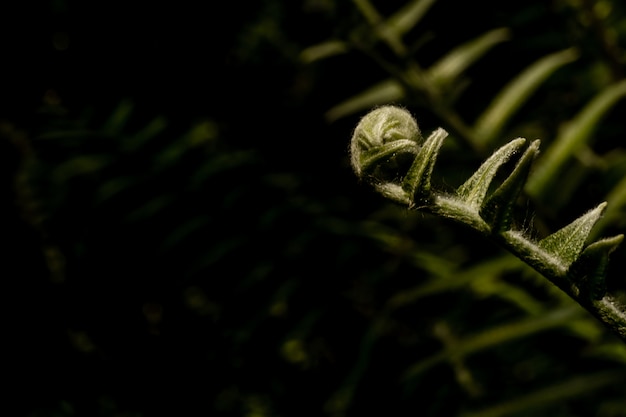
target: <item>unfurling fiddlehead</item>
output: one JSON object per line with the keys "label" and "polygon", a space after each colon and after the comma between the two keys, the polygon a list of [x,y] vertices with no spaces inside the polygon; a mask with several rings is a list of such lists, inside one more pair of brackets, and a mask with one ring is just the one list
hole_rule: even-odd
{"label": "unfurling fiddlehead", "polygon": [[432,189],[430,180],[437,156],[447,132],[440,128],[424,139],[415,120],[407,110],[393,106],[384,106],[373,110],[362,118],[355,130],[351,142],[351,163],[358,177],[374,186],[376,190],[385,196],[412,209],[417,209],[456,220],[495,240],[547,278],[602,321],[626,342],[626,310],[607,293],[605,284],[608,255],[623,241],[623,235],[603,239],[585,246],[585,242],[593,226],[601,216],[607,203],[602,203],[562,229],[537,242],[530,239],[512,227],[512,211],[515,200],[526,182],[531,165],[539,151],[539,140],[533,141],[526,147],[509,176],[492,192],[487,192],[498,169],[525,146],[527,140],[520,138],[513,140],[494,152],[463,185],[453,193],[445,193]]}

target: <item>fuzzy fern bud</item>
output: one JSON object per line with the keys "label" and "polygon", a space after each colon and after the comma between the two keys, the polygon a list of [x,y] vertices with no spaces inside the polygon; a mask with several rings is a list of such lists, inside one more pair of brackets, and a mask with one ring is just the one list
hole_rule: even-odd
{"label": "fuzzy fern bud", "polygon": [[352,167],[359,178],[375,179],[379,181],[385,181],[394,180],[389,176],[402,171],[403,166],[411,163],[419,151],[422,141],[422,137],[418,126],[415,120],[407,110],[393,106],[384,106],[371,111],[361,119],[354,131],[350,145]]}

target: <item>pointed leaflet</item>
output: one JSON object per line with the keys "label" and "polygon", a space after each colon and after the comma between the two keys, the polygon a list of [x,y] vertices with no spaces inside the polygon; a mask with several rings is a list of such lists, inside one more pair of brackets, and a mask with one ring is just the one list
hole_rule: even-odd
{"label": "pointed leaflet", "polygon": [[480,215],[491,227],[494,234],[508,230],[511,224],[512,218],[512,209],[518,195],[522,189],[526,180],[532,164],[538,152],[540,141],[536,140],[531,143],[517,163],[513,171],[501,185],[493,192],[482,206],[480,210]]}
{"label": "pointed leaflet", "polygon": [[581,288],[579,289],[588,291],[589,297],[595,300],[601,299],[606,294],[606,272],[610,253],[614,251],[623,240],[624,235],[618,235],[613,237],[600,240],[587,246],[578,258],[571,266],[568,272],[570,279]]}
{"label": "pointed leaflet", "polygon": [[488,190],[489,186],[499,167],[508,161],[512,155],[522,147],[525,142],[524,138],[518,138],[503,146],[495,152],[480,167],[462,186],[457,189],[457,194],[464,202],[477,209],[481,205]]}
{"label": "pointed leaflet", "polygon": [[435,164],[437,155],[445,138],[448,134],[444,129],[440,128],[435,131],[427,138],[406,175],[402,183],[402,187],[412,198],[413,203],[417,203],[416,200],[429,197],[430,191],[430,177]]}
{"label": "pointed leaflet", "polygon": [[601,203],[599,206],[583,215],[573,222],[554,233],[548,236],[539,242],[538,246],[561,261],[565,267],[569,267],[578,257],[582,249],[591,229],[600,217],[607,203]]}

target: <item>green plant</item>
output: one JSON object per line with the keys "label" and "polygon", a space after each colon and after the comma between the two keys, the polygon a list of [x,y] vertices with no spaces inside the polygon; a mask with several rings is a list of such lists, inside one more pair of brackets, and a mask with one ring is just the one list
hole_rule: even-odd
{"label": "green plant", "polygon": [[[26,225],[7,235],[10,248],[28,247],[28,262],[8,256],[15,329],[20,331],[9,339],[23,365],[14,379],[24,392],[16,401],[30,417],[74,414],[118,415],[317,416],[349,417],[362,415],[596,417],[626,416],[626,345],[570,297],[522,261],[463,224],[402,207],[361,186],[347,170],[345,140],[361,113],[388,103],[409,108],[427,134],[440,125],[448,131],[432,175],[432,191],[456,190],[506,138],[542,138],[540,154],[511,216],[513,229],[544,237],[597,202],[609,202],[588,236],[589,241],[626,231],[626,150],[623,139],[623,68],[626,10],[616,0],[529,2],[452,2],[448,0],[376,0],[284,2],[265,0],[245,9],[230,4],[233,25],[207,28],[205,15],[177,7],[109,10],[130,24],[113,34],[76,24],[102,9],[55,1],[40,8],[51,24],[37,26],[25,40],[27,50],[37,38],[40,63],[54,63],[54,70],[19,89],[17,105],[45,94],[45,108],[0,124],[0,134],[15,143],[6,159],[16,170],[15,196]],[[617,37],[609,72],[589,26],[576,26],[576,11],[591,6],[605,16],[595,24]],[[624,303],[626,244],[611,253],[607,289]],[[377,169],[386,182],[400,184],[415,155],[392,158],[398,169]],[[96,56],[101,64],[94,90],[74,75]],[[486,200],[518,158],[513,154],[494,176]],[[522,156],[527,144],[515,143],[508,150]],[[65,37],[71,50],[49,50]],[[219,59],[207,61],[199,51],[208,51]],[[148,12],[152,19],[133,19]],[[301,49],[326,38],[329,42]],[[9,229],[20,223],[8,218]]]}
{"label": "green plant", "polygon": [[534,141],[527,146],[509,176],[493,191],[489,192],[491,183],[499,168],[525,145],[526,139],[518,138],[501,147],[488,158],[469,179],[452,193],[445,193],[431,188],[431,175],[439,152],[447,133],[444,129],[437,129],[424,141],[416,122],[407,110],[393,106],[383,106],[372,111],[362,118],[355,130],[351,142],[351,160],[354,171],[361,178],[370,183],[385,197],[414,209],[422,210],[458,221],[495,240],[546,277],[601,320],[626,341],[626,310],[610,295],[606,293],[606,272],[609,254],[623,241],[623,234],[603,239],[584,246],[590,232],[606,207],[604,202],[560,230],[536,242],[514,228],[512,212],[515,202],[527,179],[531,164],[539,151],[539,140]]}
{"label": "green plant", "polygon": [[[588,242],[624,230],[626,157],[620,140],[624,128],[615,110],[626,95],[622,50],[606,35],[623,36],[619,4],[608,1],[602,5],[616,13],[609,18],[590,2],[555,2],[550,13],[545,5],[527,3],[499,15],[511,18],[491,20],[488,27],[463,23],[457,2],[411,0],[396,9],[368,0],[352,1],[362,18],[347,34],[335,33],[331,39],[302,51],[305,62],[346,62],[340,55],[361,55],[383,74],[351,89],[329,106],[325,119],[336,124],[372,109],[405,107],[420,115],[420,126],[436,131],[424,141],[410,114],[391,110],[403,121],[390,130],[405,128],[409,134],[392,133],[376,152],[376,138],[366,136],[351,157],[358,175],[391,200],[410,210],[368,201],[372,219],[362,226],[363,233],[377,241],[391,263],[407,262],[413,269],[391,268],[382,280],[396,286],[392,295],[385,297],[360,345],[358,359],[330,403],[339,415],[365,399],[362,393],[378,361],[387,364],[390,358],[380,353],[400,323],[420,335],[411,345],[412,363],[398,370],[404,391],[423,399],[430,380],[448,372],[448,383],[435,384],[437,392],[448,389],[423,415],[493,415],[573,415],[584,392],[591,410],[624,410],[621,392],[613,404],[602,396],[621,384],[625,360],[623,279],[624,250],[620,235],[584,246]],[[494,366],[532,369],[531,384],[522,389],[523,376],[510,374],[490,377]],[[586,210],[585,195],[601,204],[557,233],[562,221]],[[488,236],[484,245],[469,245],[463,224]],[[499,141],[507,137],[542,138],[542,155],[538,159],[539,142],[516,139],[507,144]],[[577,368],[589,358],[588,351],[609,361]],[[458,220],[448,223],[435,217],[424,222],[423,211]],[[438,155],[454,162],[439,164],[431,186],[430,179]],[[476,319],[475,311],[489,302],[497,306]],[[606,366],[617,370],[615,374],[596,372]],[[506,251],[490,245],[488,240],[496,240]],[[613,268],[606,269],[608,256],[612,253]],[[594,37],[588,36],[590,21],[595,27]],[[448,402],[463,404],[448,411]],[[350,70],[362,71],[362,60]],[[541,360],[547,345],[555,347]],[[560,367],[565,356],[573,362]],[[521,205],[522,190],[529,202]],[[580,304],[600,318],[596,320]]]}

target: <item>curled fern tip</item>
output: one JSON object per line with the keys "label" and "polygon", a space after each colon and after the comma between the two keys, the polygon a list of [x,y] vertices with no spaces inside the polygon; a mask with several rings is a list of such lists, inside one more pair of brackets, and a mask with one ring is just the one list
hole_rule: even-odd
{"label": "curled fern tip", "polygon": [[352,167],[359,178],[367,176],[376,177],[385,177],[385,173],[390,165],[394,166],[401,165],[403,161],[411,161],[420,149],[422,138],[419,128],[415,120],[407,110],[394,106],[382,106],[371,111],[362,118],[355,129],[351,141],[350,150]]}

